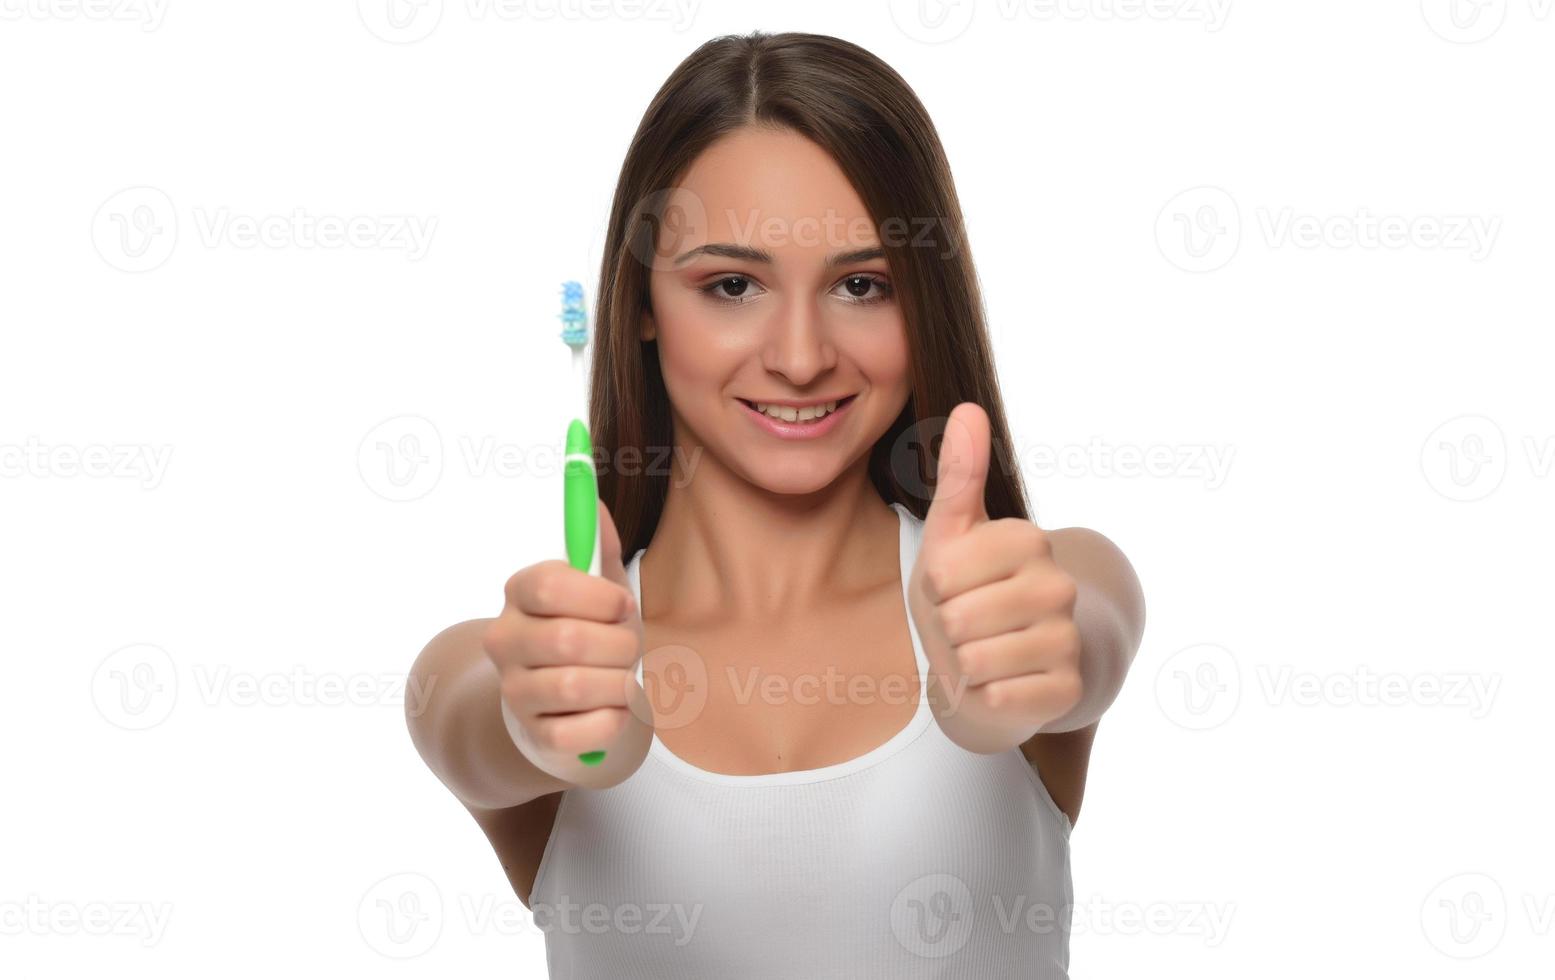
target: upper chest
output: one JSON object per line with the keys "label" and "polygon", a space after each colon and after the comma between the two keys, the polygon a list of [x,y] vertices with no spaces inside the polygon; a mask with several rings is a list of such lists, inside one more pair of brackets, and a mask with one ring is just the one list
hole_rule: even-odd
{"label": "upper chest", "polygon": [[645,622],[643,686],[654,712],[656,734],[665,747],[687,763],[712,772],[745,775],[815,769],[856,758],[888,740],[914,717],[920,696],[920,676],[899,582],[893,582],[850,599],[760,623],[719,622],[693,626],[668,622]]}

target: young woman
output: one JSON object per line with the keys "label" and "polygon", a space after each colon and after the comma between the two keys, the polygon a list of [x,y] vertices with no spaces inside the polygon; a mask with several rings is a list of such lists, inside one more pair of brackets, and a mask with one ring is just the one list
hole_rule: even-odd
{"label": "young woman", "polygon": [[[1005,421],[956,194],[935,129],[908,85],[880,59],[835,37],[758,33],[706,42],[675,70],[651,103],[627,154],[613,205],[600,282],[589,412],[600,473],[604,575],[590,577],[555,559],[523,568],[508,581],[501,615],[451,626],[425,648],[413,669],[432,699],[409,723],[419,753],[483,828],[546,937],[551,976],[597,978],[1066,977],[1072,892],[1068,849],[1098,718],[1115,698],[1143,632],[1143,599],[1127,559],[1102,535],[1075,527],[1044,532],[1029,519]],[[602,749],[604,762],[586,766],[579,754]]]}

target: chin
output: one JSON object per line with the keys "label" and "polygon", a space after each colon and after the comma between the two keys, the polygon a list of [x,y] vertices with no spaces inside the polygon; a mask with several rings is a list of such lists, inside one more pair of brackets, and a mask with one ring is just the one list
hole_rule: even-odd
{"label": "chin", "polygon": [[807,459],[795,459],[785,464],[769,458],[752,461],[754,465],[741,467],[752,484],[770,493],[786,495],[805,495],[822,491],[833,483],[842,471],[829,460]]}

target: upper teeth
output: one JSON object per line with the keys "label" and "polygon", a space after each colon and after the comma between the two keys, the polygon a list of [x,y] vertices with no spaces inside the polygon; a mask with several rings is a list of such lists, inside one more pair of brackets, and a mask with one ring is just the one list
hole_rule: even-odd
{"label": "upper teeth", "polygon": [[834,400],[821,404],[799,408],[755,402],[756,410],[772,417],[791,422],[798,421],[808,421],[820,418],[830,412],[835,411],[838,401]]}

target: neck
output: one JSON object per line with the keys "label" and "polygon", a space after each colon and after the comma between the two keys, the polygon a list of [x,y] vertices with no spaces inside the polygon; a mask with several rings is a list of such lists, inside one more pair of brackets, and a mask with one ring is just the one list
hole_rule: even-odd
{"label": "neck", "polygon": [[673,596],[674,618],[679,622],[778,621],[802,610],[860,595],[887,582],[899,582],[899,517],[879,495],[868,476],[866,456],[824,488],[808,494],[779,494],[752,484],[703,451],[692,476],[673,473],[663,513],[641,563],[644,616],[650,618]]}

